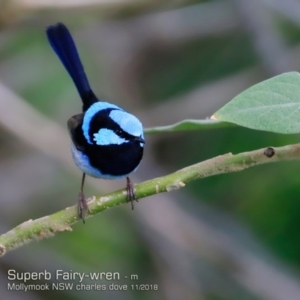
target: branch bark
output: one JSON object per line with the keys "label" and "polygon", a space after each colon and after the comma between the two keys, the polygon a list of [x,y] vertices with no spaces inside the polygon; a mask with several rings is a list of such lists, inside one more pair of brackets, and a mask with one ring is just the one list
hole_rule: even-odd
{"label": "branch bark", "polygon": [[[170,192],[183,187],[189,182],[199,178],[203,178],[224,173],[228,173],[240,171],[258,165],[279,161],[296,160],[300,160],[300,144],[294,144],[281,147],[270,147],[234,155],[230,153],[212,158],[202,162],[186,167],[168,175],[143,182],[135,186],[136,194],[138,199],[164,192]],[[72,231],[71,225],[81,221],[78,217],[77,212],[77,205],[73,205],[51,215],[34,220],[29,220],[0,236],[0,256],[27,243],[37,240],[53,236],[59,232],[64,231]],[[95,196],[88,199],[89,213],[86,218],[91,217],[109,208],[122,204],[126,202],[126,192],[124,189],[99,197]]]}

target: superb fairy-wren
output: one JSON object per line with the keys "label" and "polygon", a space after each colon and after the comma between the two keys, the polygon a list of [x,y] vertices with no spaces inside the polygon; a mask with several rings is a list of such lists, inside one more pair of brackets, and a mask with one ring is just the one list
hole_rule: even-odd
{"label": "superb fairy-wren", "polygon": [[136,200],[133,186],[128,176],[132,172],[136,170],[139,165],[143,155],[144,143],[145,145],[142,123],[133,115],[128,113],[121,108],[113,104],[107,102],[99,101],[91,89],[74,42],[72,37],[66,26],[60,22],[55,25],[49,26],[46,31],[50,44],[64,66],[73,80],[83,102],[82,113],[72,116],[68,121],[68,126],[69,132],[72,142],[71,148],[74,161],[83,173],[80,191],[78,198],[78,212],[80,217],[84,220],[88,207],[83,191],[85,178],[85,174],[95,177],[105,179],[120,179],[126,177],[127,181],[127,198],[132,204],[133,210],[133,200]]}

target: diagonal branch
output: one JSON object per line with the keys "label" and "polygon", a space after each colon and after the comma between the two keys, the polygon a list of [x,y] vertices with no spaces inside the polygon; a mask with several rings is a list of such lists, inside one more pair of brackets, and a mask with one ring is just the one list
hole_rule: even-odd
{"label": "diagonal branch", "polygon": [[[136,185],[136,195],[139,199],[149,196],[164,192],[169,192],[184,187],[186,183],[199,178],[202,178],[224,173],[228,173],[240,171],[256,165],[279,161],[296,160],[300,159],[300,144],[295,144],[281,147],[271,147],[233,155],[231,153],[215,157],[199,163],[186,167],[171,174],[153,179]],[[34,220],[29,220],[23,223],[6,233],[0,236],[0,256],[27,243],[40,239],[53,236],[60,231],[72,231],[70,226],[81,220],[77,217],[77,205],[67,208],[51,215]],[[100,197],[91,197],[88,204],[90,212],[88,218],[111,207],[119,205],[126,202],[126,194],[125,190],[120,190]]]}

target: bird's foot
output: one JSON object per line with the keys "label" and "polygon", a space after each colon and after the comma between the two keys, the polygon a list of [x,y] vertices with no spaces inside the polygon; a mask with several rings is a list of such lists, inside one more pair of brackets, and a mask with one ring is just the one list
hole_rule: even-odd
{"label": "bird's foot", "polygon": [[84,192],[79,192],[78,199],[78,217],[82,219],[84,224],[85,224],[85,218],[87,214],[88,212],[89,214],[89,210],[86,199],[83,193]]}
{"label": "bird's foot", "polygon": [[127,193],[127,202],[131,202],[132,211],[133,209],[134,211],[134,201],[138,202],[138,198],[137,200],[133,184],[128,176],[127,178],[126,176],[127,183],[126,187]]}

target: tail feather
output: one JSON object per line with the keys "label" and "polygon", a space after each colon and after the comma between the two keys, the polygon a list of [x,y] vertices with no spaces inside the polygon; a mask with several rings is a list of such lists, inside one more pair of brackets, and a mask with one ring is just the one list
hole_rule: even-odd
{"label": "tail feather", "polygon": [[96,97],[91,89],[86,75],[73,39],[70,33],[65,25],[61,23],[58,23],[55,25],[47,27],[46,33],[51,46],[55,52],[66,69],[73,80],[83,102],[83,111],[85,111],[94,103],[98,101]]}

